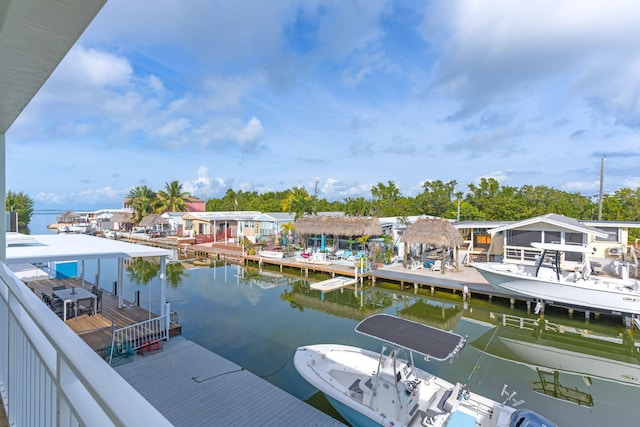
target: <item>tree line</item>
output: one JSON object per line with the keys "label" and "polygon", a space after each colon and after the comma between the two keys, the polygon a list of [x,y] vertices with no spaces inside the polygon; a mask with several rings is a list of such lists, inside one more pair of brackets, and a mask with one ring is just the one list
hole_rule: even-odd
{"label": "tree line", "polygon": [[[356,216],[397,217],[401,218],[418,215],[427,215],[464,220],[492,220],[515,221],[550,213],[555,213],[582,220],[598,220],[599,201],[575,192],[567,192],[544,186],[525,185],[520,187],[502,185],[493,178],[483,178],[478,184],[468,184],[465,191],[459,189],[456,181],[425,181],[416,197],[404,196],[393,181],[381,182],[371,188],[371,198],[359,197],[349,198],[339,201],[330,201],[311,194],[303,186],[281,191],[259,192],[228,189],[222,197],[206,199],[206,211],[235,211],[284,212],[294,213],[296,218],[308,214],[334,211]],[[165,189],[155,191],[145,185],[132,188],[127,197],[127,204],[134,209],[134,222],[138,221],[148,214],[169,211],[180,212],[186,210],[188,200],[191,196],[177,180],[165,183]],[[602,203],[602,220],[619,221],[640,221],[640,187],[635,189],[624,188],[603,196]],[[7,198],[7,211],[11,209],[18,211],[21,224],[28,224],[33,210],[33,203],[27,194],[9,192]]]}
{"label": "tree line", "polygon": [[[251,210],[265,212],[291,212],[299,216],[325,211],[339,211],[351,216],[404,217],[418,215],[427,215],[464,220],[492,220],[515,221],[550,213],[555,213],[582,220],[598,219],[598,201],[578,193],[563,191],[544,186],[525,185],[521,187],[504,186],[493,178],[484,178],[477,184],[468,184],[465,191],[457,190],[457,181],[424,181],[422,191],[414,197],[404,196],[394,182],[380,183],[371,188],[371,198],[358,197],[345,199],[341,201],[329,201],[311,194],[302,187],[276,192],[235,191],[229,188],[223,197],[207,199],[206,205],[207,211]],[[618,190],[603,197],[602,220],[640,221],[640,188]]]}

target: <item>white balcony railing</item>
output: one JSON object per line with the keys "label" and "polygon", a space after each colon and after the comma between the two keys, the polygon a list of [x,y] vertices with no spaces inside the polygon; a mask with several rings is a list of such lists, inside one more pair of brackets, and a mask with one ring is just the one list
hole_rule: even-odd
{"label": "white balcony railing", "polygon": [[117,425],[124,426],[151,425],[156,426],[170,426],[169,421],[162,415],[88,346],[31,292],[4,264],[0,263],[0,392],[10,426],[76,426],[80,425],[103,426]]}

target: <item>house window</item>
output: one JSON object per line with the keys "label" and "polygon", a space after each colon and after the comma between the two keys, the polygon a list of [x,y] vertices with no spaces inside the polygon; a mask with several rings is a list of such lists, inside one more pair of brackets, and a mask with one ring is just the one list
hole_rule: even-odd
{"label": "house window", "polygon": [[600,237],[596,237],[597,242],[598,241],[619,242],[618,234],[619,230],[618,228],[614,227],[598,227],[599,230],[603,232],[607,233],[608,236],[605,238]]}
{"label": "house window", "polygon": [[541,242],[542,236],[542,231],[516,230],[507,230],[506,237],[506,244],[509,246],[516,246],[530,248],[532,242]]}
{"label": "house window", "polygon": [[185,229],[188,230],[192,230],[193,228],[193,221],[192,219],[189,219],[185,220]]}
{"label": "house window", "polygon": [[[564,238],[566,244],[571,244],[584,245],[584,237],[583,233],[577,233],[565,232]],[[564,257],[565,261],[569,261],[579,263],[583,262],[583,254],[576,252],[565,252]]]}
{"label": "house window", "polygon": [[561,243],[561,232],[557,231],[554,232],[550,231],[545,231],[544,234],[544,243]]}

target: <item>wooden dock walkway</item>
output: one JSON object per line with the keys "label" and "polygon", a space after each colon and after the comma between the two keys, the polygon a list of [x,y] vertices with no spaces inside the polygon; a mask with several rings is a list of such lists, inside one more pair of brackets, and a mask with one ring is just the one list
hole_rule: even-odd
{"label": "wooden dock walkway", "polygon": [[175,337],[166,342],[163,351],[144,357],[136,355],[132,363],[115,366],[115,370],[175,426],[202,426],[209,425],[232,426],[344,426],[340,422],[326,414],[237,365],[183,337]]}
{"label": "wooden dock walkway", "polygon": [[366,276],[371,278],[374,287],[376,280],[380,279],[389,281],[398,282],[402,291],[406,286],[421,287],[431,287],[432,294],[437,288],[463,292],[466,288],[469,293],[475,294],[479,294],[490,297],[494,296],[508,299],[513,296],[497,290],[488,284],[485,280],[474,268],[463,266],[455,270],[447,270],[444,275],[439,271],[432,271],[428,269],[421,269],[415,270],[405,269],[400,264],[366,272]]}
{"label": "wooden dock walkway", "polygon": [[[118,308],[118,297],[103,290],[102,305],[102,311],[90,316],[85,314],[74,318],[67,319],[66,324],[75,332],[95,351],[102,356],[105,349],[111,346],[111,335],[112,327],[118,329],[148,320],[150,315],[149,311],[125,300],[125,307]],[[53,286],[58,286],[63,284],[67,287],[82,287],[82,280],[74,277],[64,279],[49,279],[30,281],[25,284],[40,297],[43,292],[51,296]],[[172,322],[170,326],[170,336],[181,335],[181,325]],[[85,280],[85,288],[90,289],[91,285]],[[153,312],[150,317],[158,317]]]}

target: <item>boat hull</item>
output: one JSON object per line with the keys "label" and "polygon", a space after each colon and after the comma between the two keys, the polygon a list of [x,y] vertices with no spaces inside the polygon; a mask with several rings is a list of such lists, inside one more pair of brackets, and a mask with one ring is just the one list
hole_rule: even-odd
{"label": "boat hull", "polygon": [[640,314],[640,292],[633,290],[633,285],[636,281],[625,281],[617,279],[606,279],[592,276],[586,280],[554,280],[525,275],[514,270],[509,270],[497,263],[479,263],[473,265],[476,269],[494,288],[514,295],[532,298],[558,304],[565,304],[570,306],[594,309],[616,313]]}
{"label": "boat hull", "polygon": [[277,251],[262,250],[258,252],[259,256],[266,258],[272,258],[279,259],[284,257],[284,252],[278,251]]}

